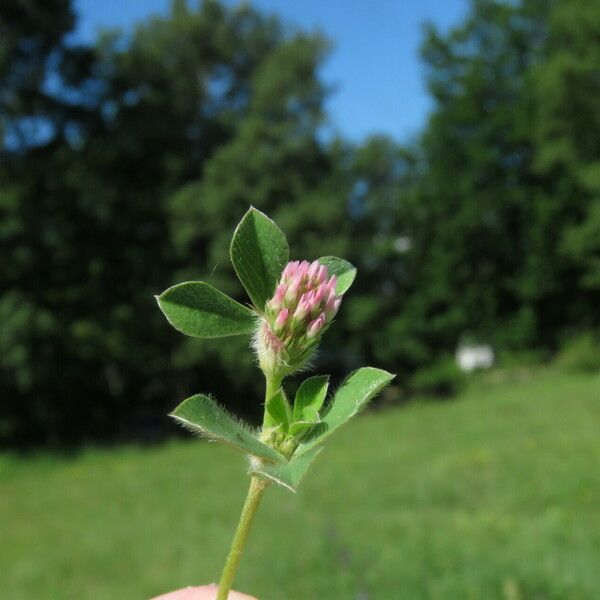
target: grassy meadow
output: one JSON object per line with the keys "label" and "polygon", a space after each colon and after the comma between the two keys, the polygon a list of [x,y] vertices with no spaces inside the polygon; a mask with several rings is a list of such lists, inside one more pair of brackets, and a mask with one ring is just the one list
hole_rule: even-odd
{"label": "grassy meadow", "polygon": [[[413,402],[406,407],[366,413],[335,435],[295,496],[279,488],[267,491],[235,586],[264,600],[371,599],[509,600],[592,599],[600,595],[600,376],[569,375],[553,370],[479,376],[458,399],[445,402]],[[0,455],[0,597],[4,600],[88,599],[99,600],[143,599],[184,585],[215,582],[224,559],[247,485],[242,458],[227,448],[196,441],[178,441],[151,448],[88,449],[74,457]]]}

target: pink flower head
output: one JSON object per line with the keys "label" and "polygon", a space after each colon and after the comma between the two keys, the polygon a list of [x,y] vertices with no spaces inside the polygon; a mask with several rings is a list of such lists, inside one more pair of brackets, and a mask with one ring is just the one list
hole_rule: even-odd
{"label": "pink flower head", "polygon": [[[304,261],[290,261],[284,269],[273,296],[266,304],[264,318],[255,343],[262,363],[266,361],[270,364],[281,360],[290,367],[305,362],[327,326],[336,315],[343,296],[336,293],[337,279],[335,275],[329,277],[327,266],[315,261],[311,263]],[[265,348],[274,354],[267,359],[261,358],[261,348]]]}

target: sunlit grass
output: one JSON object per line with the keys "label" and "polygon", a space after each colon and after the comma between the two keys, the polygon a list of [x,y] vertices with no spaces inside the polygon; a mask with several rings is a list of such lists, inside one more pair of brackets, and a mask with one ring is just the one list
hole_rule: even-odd
{"label": "sunlit grass", "polygon": [[[443,403],[414,403],[405,408],[363,415],[335,436],[295,496],[278,489],[269,490],[258,517],[236,586],[265,600],[368,599],[597,599],[600,577],[600,377],[571,376],[555,372],[535,372],[524,378],[497,382],[477,381],[459,399]],[[161,447],[87,451],[73,458],[39,456],[32,458],[0,457],[0,598],[7,600],[70,599],[141,599],[178,587],[217,579],[245,492],[244,462],[232,451],[210,443],[173,442]]]}

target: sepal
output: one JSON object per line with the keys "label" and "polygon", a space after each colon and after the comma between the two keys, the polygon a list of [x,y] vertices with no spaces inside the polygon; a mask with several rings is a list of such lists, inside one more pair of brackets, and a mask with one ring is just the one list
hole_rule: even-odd
{"label": "sepal", "polygon": [[276,483],[292,492],[296,492],[300,482],[306,473],[309,467],[322,449],[321,447],[315,447],[298,457],[294,456],[287,462],[282,464],[265,464],[258,461],[252,461],[249,472],[265,479]]}

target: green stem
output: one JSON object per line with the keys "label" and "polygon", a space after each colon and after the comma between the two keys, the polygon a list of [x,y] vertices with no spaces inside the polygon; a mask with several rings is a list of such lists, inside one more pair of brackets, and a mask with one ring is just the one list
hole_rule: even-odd
{"label": "green stem", "polygon": [[[269,483],[256,476],[252,476],[248,492],[226,562],[223,568],[219,584],[218,593],[216,600],[226,600],[234,580],[237,569],[256,513],[265,489]],[[281,384],[281,377],[266,376],[265,407],[265,420],[267,416],[266,409],[266,401],[278,391]]]}
{"label": "green stem", "polygon": [[277,392],[280,387],[282,382],[282,378],[277,376],[270,376],[266,378],[266,384],[265,401],[267,400]]}
{"label": "green stem", "polygon": [[265,410],[263,420],[263,429],[265,426],[265,422],[267,418],[266,404],[269,399],[276,394],[280,387],[282,382],[282,378],[275,376],[269,376],[265,375],[266,382],[265,401]]}
{"label": "green stem", "polygon": [[263,493],[268,484],[263,480],[256,476],[252,476],[249,489],[227,559],[220,578],[218,593],[216,600],[227,600],[229,592],[233,584],[235,576],[249,533]]}

